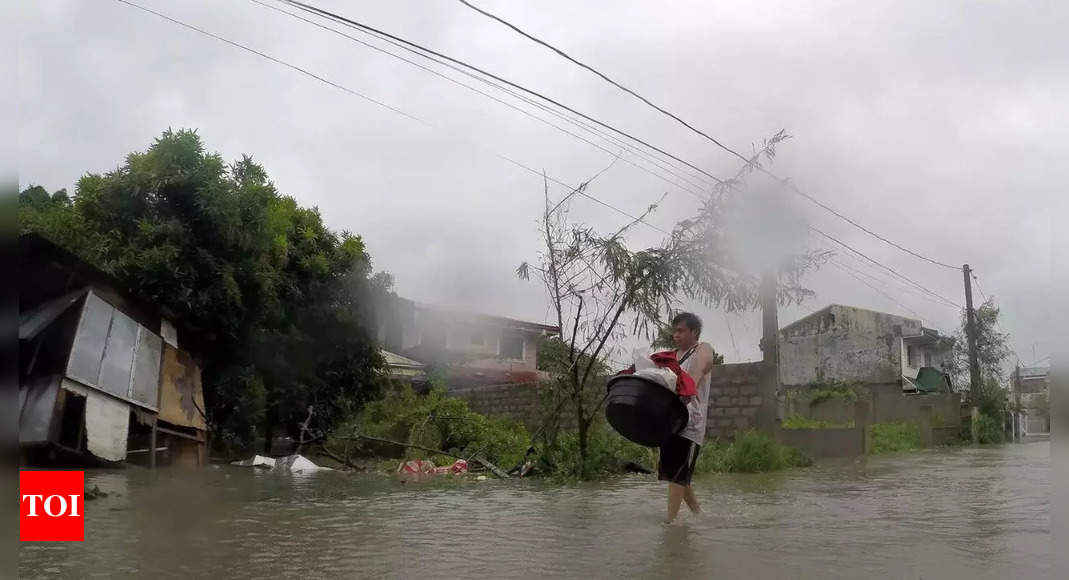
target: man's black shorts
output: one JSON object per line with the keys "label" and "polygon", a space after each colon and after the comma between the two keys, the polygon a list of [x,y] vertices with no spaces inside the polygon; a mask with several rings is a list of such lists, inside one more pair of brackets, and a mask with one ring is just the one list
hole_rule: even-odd
{"label": "man's black shorts", "polygon": [[690,484],[697,459],[700,449],[699,445],[676,434],[667,442],[660,447],[660,457],[658,469],[658,479],[686,486]]}

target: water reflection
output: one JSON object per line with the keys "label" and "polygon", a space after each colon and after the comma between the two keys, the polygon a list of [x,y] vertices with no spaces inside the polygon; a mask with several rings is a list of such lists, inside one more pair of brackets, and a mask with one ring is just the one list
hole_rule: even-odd
{"label": "water reflection", "polygon": [[696,482],[706,513],[697,518],[685,512],[676,526],[661,526],[665,498],[662,486],[648,477],[634,476],[605,483],[558,487],[535,481],[481,481],[465,478],[402,485],[390,477],[331,473],[296,479],[225,466],[196,471],[138,470],[87,473],[87,483],[112,495],[86,504],[87,530],[85,543],[21,545],[19,572],[24,578],[145,577],[322,578],[450,578],[473,576],[500,578],[560,577],[583,578],[954,578],[1043,577],[1048,566],[1049,445],[1044,443],[985,449],[960,449],[823,464],[810,469],[763,475],[704,477]]}

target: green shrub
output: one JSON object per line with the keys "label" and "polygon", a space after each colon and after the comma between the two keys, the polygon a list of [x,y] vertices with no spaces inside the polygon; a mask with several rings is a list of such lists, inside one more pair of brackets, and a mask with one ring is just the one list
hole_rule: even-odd
{"label": "green shrub", "polygon": [[[547,445],[540,454],[539,472],[557,479],[569,481],[605,477],[621,473],[628,461],[656,471],[659,450],[644,447],[628,441],[604,424],[598,424],[591,429],[587,466],[580,465],[577,433],[573,431],[562,432],[554,443]],[[695,469],[695,474],[719,472],[758,473],[811,465],[812,461],[798,450],[781,445],[766,435],[751,430],[739,434],[731,445],[709,440],[701,449]]]}
{"label": "green shrub", "polygon": [[586,466],[582,465],[580,457],[578,432],[574,430],[565,431],[559,434],[554,441],[546,444],[539,455],[538,473],[564,480],[578,480],[604,477],[622,472],[625,464],[631,462],[650,469],[656,469],[657,451],[631,442],[621,436],[605,424],[597,423],[591,427]]}
{"label": "green shrub", "polygon": [[909,450],[921,447],[921,437],[919,427],[916,423],[900,422],[890,422],[886,423],[879,423],[871,425],[872,446],[871,453],[876,454]]}
{"label": "green shrub", "polygon": [[844,381],[829,381],[827,382],[818,382],[810,383],[804,392],[804,396],[810,401],[810,405],[815,405],[821,402],[834,399],[844,400],[852,402],[858,400],[858,391],[861,383]]}
{"label": "green shrub", "polygon": [[996,418],[986,414],[980,414],[978,421],[978,438],[980,444],[998,444],[1004,442],[1004,431],[1002,421]]}
{"label": "green shrub", "polygon": [[783,429],[820,429],[843,428],[853,428],[855,425],[853,421],[838,423],[808,418],[795,415],[787,418],[782,423]]}
{"label": "green shrub", "polygon": [[434,389],[426,395],[418,395],[407,385],[393,385],[381,399],[367,404],[362,412],[345,420],[328,438],[326,443],[334,453],[347,448],[353,457],[376,457],[398,459],[430,459],[436,463],[450,463],[456,458],[439,455],[431,457],[426,451],[375,441],[350,439],[355,434],[368,435],[405,443],[410,443],[466,457],[478,453],[506,470],[520,463],[531,442],[525,427],[518,422],[490,417],[471,411],[466,401],[446,395],[443,390]]}
{"label": "green shrub", "polygon": [[737,435],[733,443],[726,445],[714,442],[703,447],[696,466],[696,473],[724,472],[739,473],[761,473],[781,470],[792,467],[802,467],[811,465],[812,461],[798,450],[780,444],[767,435],[754,431],[745,431]]}

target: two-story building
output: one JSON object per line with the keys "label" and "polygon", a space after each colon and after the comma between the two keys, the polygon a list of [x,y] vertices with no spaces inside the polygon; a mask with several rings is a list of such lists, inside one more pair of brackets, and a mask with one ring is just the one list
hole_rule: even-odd
{"label": "two-story building", "polygon": [[1050,391],[1049,366],[1041,367],[1017,367],[1013,373],[1011,385],[1011,399],[1015,404],[1022,434],[1048,434],[1050,430],[1050,408],[1049,395]]}
{"label": "two-story building", "polygon": [[780,379],[783,386],[803,386],[823,380],[855,381],[871,385],[896,385],[906,392],[944,392],[952,390],[946,370],[952,355],[954,340],[922,325],[921,321],[896,315],[842,305],[830,305],[782,328],[780,332]]}
{"label": "two-story building", "polygon": [[559,335],[559,327],[498,316],[445,309],[396,297],[382,317],[378,338],[386,350],[431,367],[438,367],[447,373],[450,388],[463,386],[536,382],[539,378],[537,359],[539,345],[548,337]]}

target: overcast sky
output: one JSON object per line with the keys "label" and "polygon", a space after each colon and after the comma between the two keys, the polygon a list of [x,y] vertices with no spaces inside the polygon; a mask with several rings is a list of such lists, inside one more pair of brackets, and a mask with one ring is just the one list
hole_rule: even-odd
{"label": "overcast sky", "polygon": [[[742,150],[784,128],[794,137],[782,146],[773,169],[821,201],[889,238],[943,262],[973,265],[983,293],[995,296],[1023,363],[1047,356],[1050,346],[1041,334],[1049,315],[1044,289],[1050,277],[1052,204],[1069,182],[1069,41],[1069,4],[1062,2],[520,2],[476,0],[483,6],[608,73],[726,143]],[[144,149],[165,128],[196,128],[209,148],[232,160],[247,152],[262,163],[281,191],[320,209],[328,226],[362,234],[377,268],[394,274],[401,295],[446,306],[543,321],[548,317],[545,298],[536,283],[516,281],[514,269],[537,252],[537,218],[543,198],[541,178],[500,159],[505,156],[575,185],[607,166],[612,155],[437,76],[247,0],[185,1],[132,0],[320,75],[431,123],[427,126],[264,59],[112,0],[44,0],[23,5],[18,57],[20,183],[71,188],[82,173],[113,170],[130,151]],[[737,160],[622,92],[452,0],[369,2],[314,0],[315,4],[445,52],[526,85],[642,137],[718,176],[734,174]],[[779,314],[783,324],[833,302],[921,318],[926,326],[952,332],[960,314],[839,247],[835,262],[806,279],[816,298]],[[589,193],[634,214],[667,192],[665,203],[649,221],[665,230],[694,211],[697,201],[678,188],[625,162],[626,156],[594,184]],[[797,206],[811,223],[955,302],[963,303],[962,275],[903,254],[798,197]],[[731,361],[759,358],[760,314],[730,315],[702,309],[709,341]],[[608,231],[627,219],[588,200],[577,199],[572,217]],[[634,246],[656,244],[662,234],[641,226],[630,237]],[[856,275],[892,296],[894,302],[856,279]],[[827,241],[810,238],[813,248],[832,248]]]}

